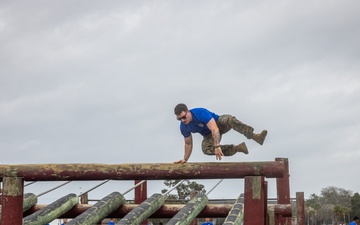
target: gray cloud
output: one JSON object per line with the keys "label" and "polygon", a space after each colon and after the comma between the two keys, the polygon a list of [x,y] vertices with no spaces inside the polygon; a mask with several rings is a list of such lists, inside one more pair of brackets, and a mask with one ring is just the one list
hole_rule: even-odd
{"label": "gray cloud", "polygon": [[[345,4],[334,1],[300,2],[296,3],[280,1],[271,2],[203,1],[196,2],[130,1],[103,3],[84,1],[71,2],[57,1],[51,3],[43,1],[22,2],[2,1],[0,7],[0,139],[1,163],[47,163],[51,162],[70,163],[120,163],[171,162],[183,157],[183,142],[172,108],[179,102],[185,102],[191,107],[206,107],[220,114],[227,113],[233,114],[259,131],[268,128],[269,135],[264,145],[260,146],[233,131],[222,138],[224,143],[239,143],[245,140],[250,150],[250,155],[236,155],[223,161],[266,161],[281,157],[289,158],[292,196],[298,191],[304,191],[307,196],[331,185],[358,192],[359,181],[349,180],[347,175],[358,170],[360,124],[358,119],[360,90],[359,61],[359,1],[350,1]],[[215,157],[204,156],[200,149],[201,138],[196,134],[191,161],[215,161]],[[233,192],[214,191],[214,198],[235,198],[241,189],[241,181],[236,181]],[[277,191],[270,187],[271,196],[275,196]]]}

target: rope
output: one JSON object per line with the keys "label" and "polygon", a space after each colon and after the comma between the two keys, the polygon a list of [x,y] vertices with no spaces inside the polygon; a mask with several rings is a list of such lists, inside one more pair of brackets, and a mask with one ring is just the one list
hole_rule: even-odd
{"label": "rope", "polygon": [[124,195],[131,191],[132,190],[139,186],[147,180],[143,180],[128,190],[123,193],[122,195]]}
{"label": "rope", "polygon": [[81,194],[78,196],[80,197],[84,195],[97,188],[101,186],[111,180],[105,180],[105,181],[99,184],[92,188]]}
{"label": "rope", "polygon": [[37,197],[39,197],[50,192],[59,188],[73,181],[68,181],[64,183],[51,189],[49,189],[49,190],[37,195]]}
{"label": "rope", "polygon": [[169,193],[183,182],[186,180],[184,179],[180,181],[175,185],[173,186],[175,187],[173,187],[165,193],[162,195],[168,197]]}
{"label": "rope", "polygon": [[24,186],[24,187],[29,186],[37,182],[35,181],[29,183],[25,185]]}
{"label": "rope", "polygon": [[222,179],[209,191],[208,192],[206,195],[208,196],[219,184],[224,180]]}

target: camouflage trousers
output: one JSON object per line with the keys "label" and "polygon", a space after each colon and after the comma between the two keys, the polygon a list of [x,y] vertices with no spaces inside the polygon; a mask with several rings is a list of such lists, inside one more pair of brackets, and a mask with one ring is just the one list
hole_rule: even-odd
{"label": "camouflage trousers", "polygon": [[[216,123],[219,129],[220,137],[220,141],[223,133],[224,134],[228,132],[229,130],[233,129],[249,138],[251,138],[253,130],[253,128],[243,123],[237,119],[233,116],[232,115],[224,114],[219,117]],[[204,154],[209,155],[215,155],[214,142],[214,140],[211,133],[210,135],[204,136],[202,143],[202,150]],[[221,145],[222,153],[223,151],[224,156],[231,156],[237,153],[237,149],[236,151],[234,144],[229,144],[231,145]]]}

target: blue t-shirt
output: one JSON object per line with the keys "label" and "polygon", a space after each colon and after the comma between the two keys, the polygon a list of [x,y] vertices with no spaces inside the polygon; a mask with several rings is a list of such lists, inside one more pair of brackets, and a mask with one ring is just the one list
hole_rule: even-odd
{"label": "blue t-shirt", "polygon": [[185,138],[189,137],[192,133],[199,133],[203,136],[205,136],[211,133],[212,132],[208,129],[207,124],[213,117],[215,121],[217,121],[219,117],[216,113],[211,112],[204,108],[195,108],[190,110],[190,111],[192,115],[192,120],[189,124],[185,124],[182,122],[180,122],[180,130],[182,134]]}
{"label": "blue t-shirt", "polygon": [[213,223],[211,222],[203,222],[202,225],[213,225]]}

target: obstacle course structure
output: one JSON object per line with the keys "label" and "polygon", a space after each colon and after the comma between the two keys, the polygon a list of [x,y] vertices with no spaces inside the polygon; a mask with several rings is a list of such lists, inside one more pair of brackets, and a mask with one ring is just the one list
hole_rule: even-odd
{"label": "obstacle course structure", "polygon": [[[48,206],[33,205],[24,209],[24,181],[49,181],[104,180],[155,180],[178,179],[244,179],[244,188],[239,187],[239,194],[244,192],[244,204],[237,202],[233,205],[226,204],[222,205],[208,204],[206,196],[196,196],[186,205],[171,205],[163,204],[156,206],[155,211],[147,210],[141,221],[150,218],[171,218],[168,224],[190,224],[194,218],[215,217],[221,217],[226,218],[226,224],[263,225],[271,224],[290,225],[293,208],[290,203],[289,167],[287,158],[276,158],[275,161],[257,162],[200,163],[171,164],[51,164],[0,165],[0,178],[3,182],[2,201],[1,225],[14,224],[22,224],[24,219],[24,224],[39,224],[52,221],[54,216],[58,218],[78,218],[95,223],[105,218],[135,218],[131,220],[122,220],[121,224],[140,224],[139,216],[133,216],[129,213],[140,211],[142,203],[146,204],[144,195],[138,192],[135,193],[135,204],[124,204],[124,199],[119,195],[119,201],[112,202],[110,197],[103,201],[106,206],[96,205],[90,205],[77,203],[68,208],[59,215],[52,212],[53,217],[42,217],[41,223],[34,217],[46,214],[44,208]],[[267,196],[267,178],[275,178],[277,189],[277,204],[268,205]],[[297,225],[304,225],[304,194],[300,192],[296,194]],[[184,209],[191,213],[183,214]],[[28,218],[32,218],[31,222],[26,222]],[[136,202],[140,197],[143,202]],[[114,206],[109,210],[108,204]],[[154,195],[154,198],[160,196]]]}

